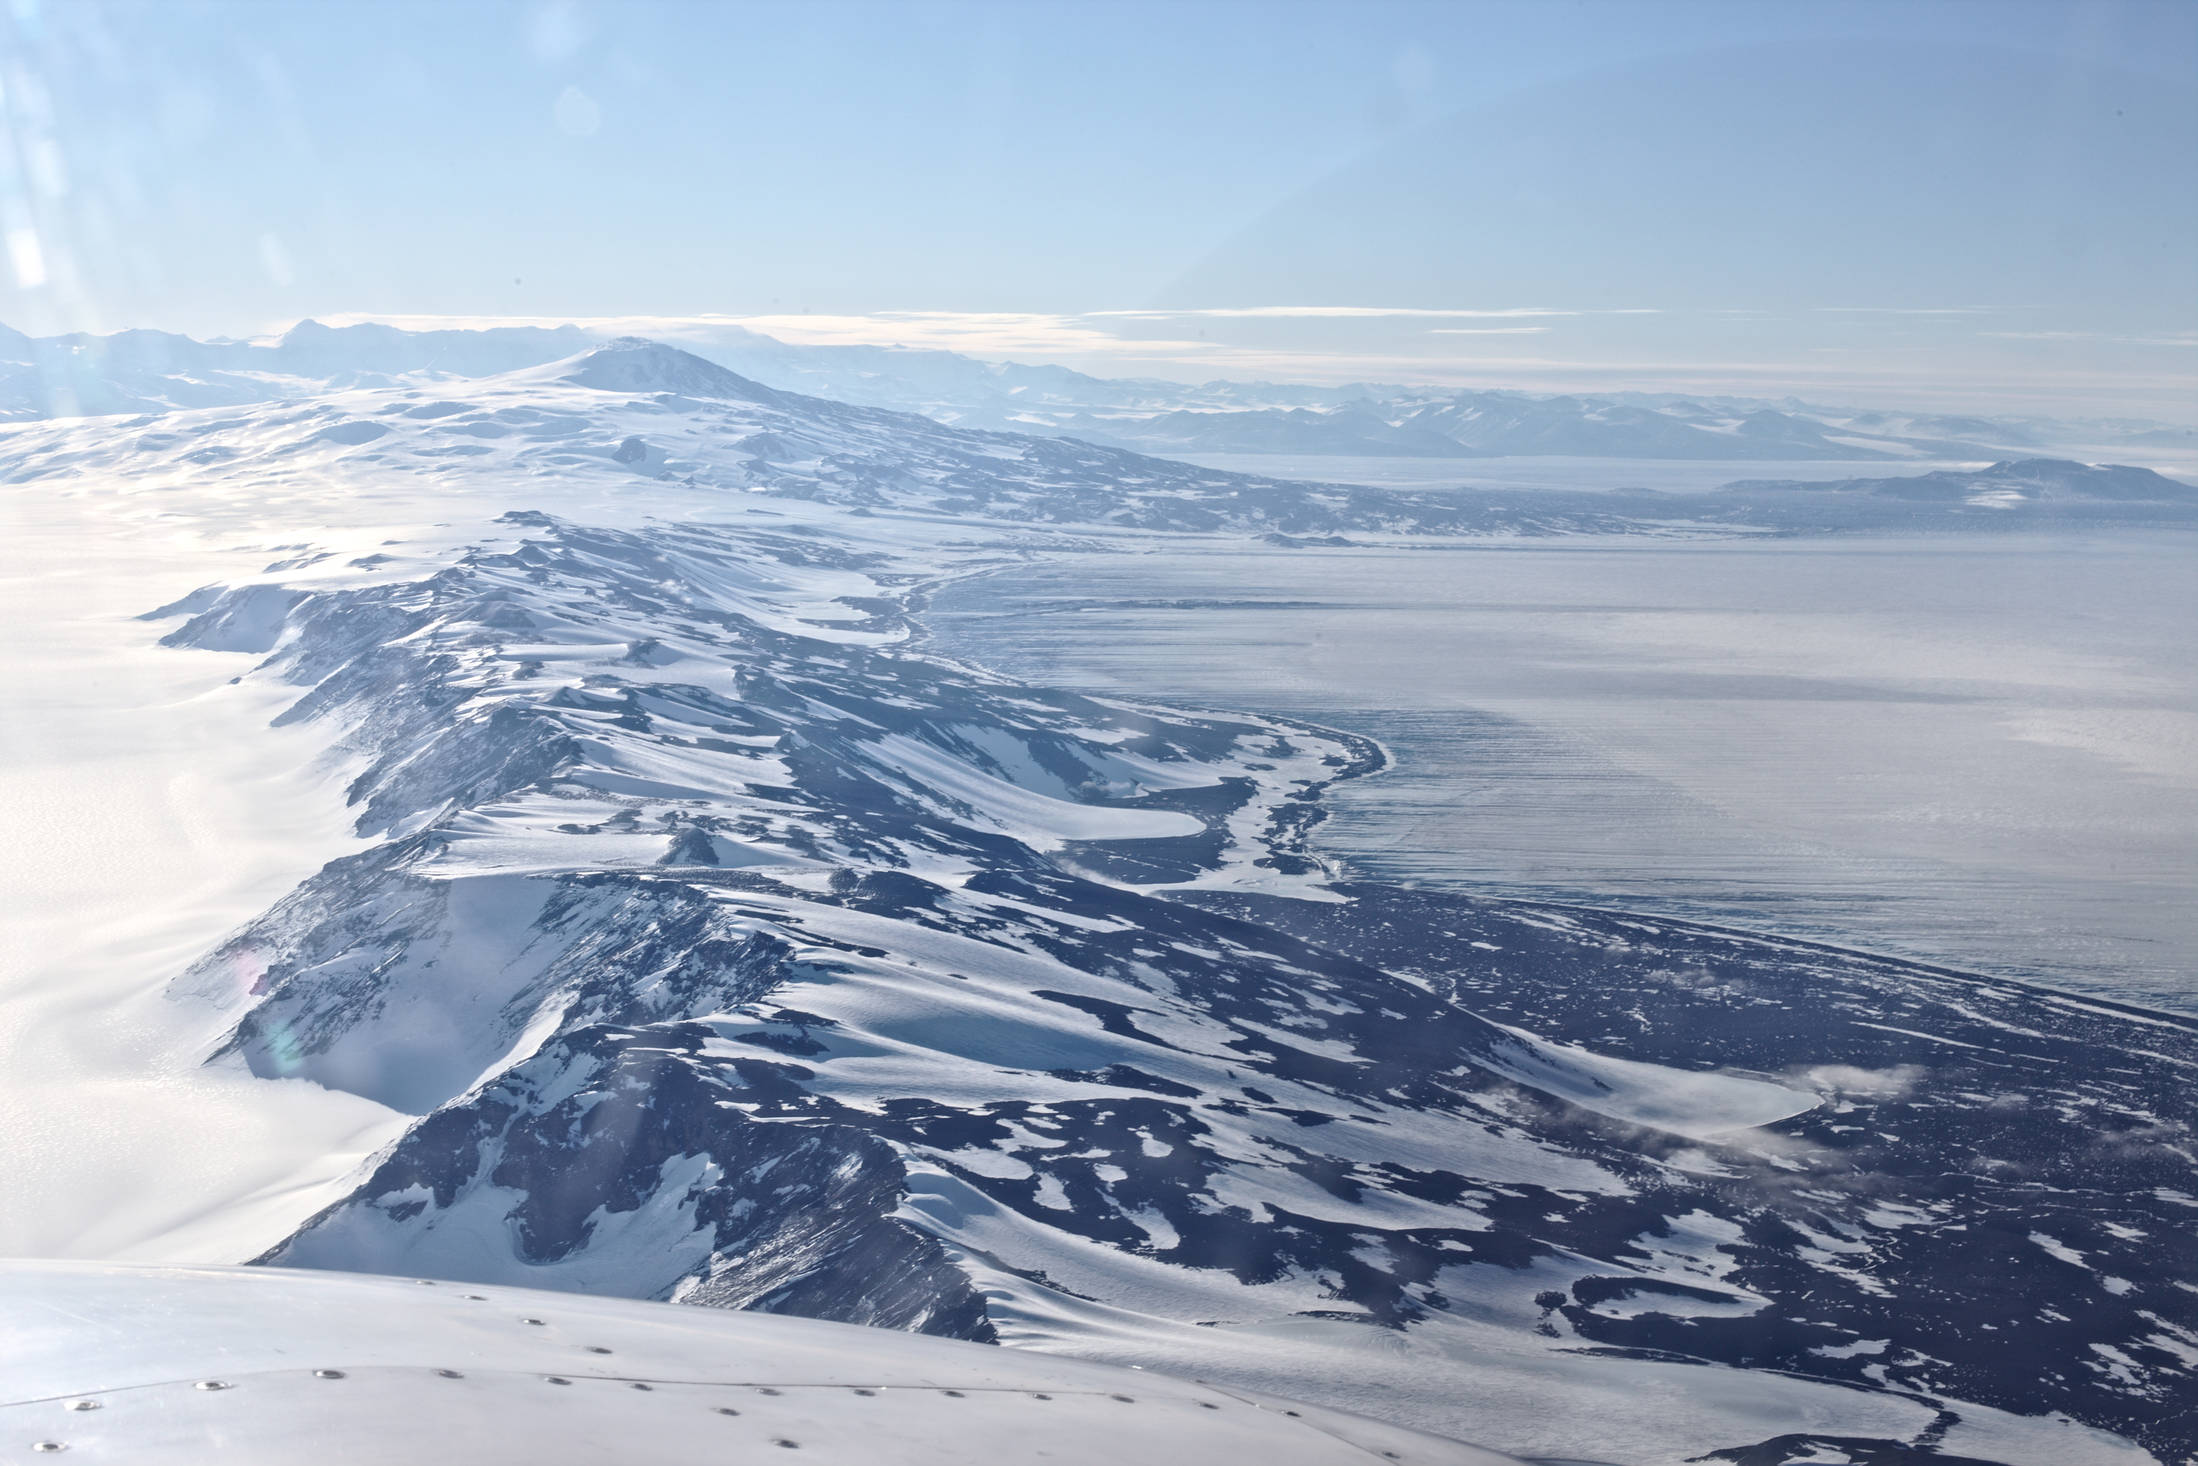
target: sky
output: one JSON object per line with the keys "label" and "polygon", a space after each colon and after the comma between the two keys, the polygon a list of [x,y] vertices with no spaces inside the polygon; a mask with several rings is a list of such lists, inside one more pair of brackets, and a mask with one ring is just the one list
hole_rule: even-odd
{"label": "sky", "polygon": [[227,336],[266,333],[302,318],[464,322],[737,319],[792,340],[901,342],[1132,374],[1750,392],[2191,418],[2198,410],[2198,5],[2127,0],[1940,0],[1936,3],[1471,3],[785,3],[121,3],[0,0],[0,321],[32,333],[148,327]]}

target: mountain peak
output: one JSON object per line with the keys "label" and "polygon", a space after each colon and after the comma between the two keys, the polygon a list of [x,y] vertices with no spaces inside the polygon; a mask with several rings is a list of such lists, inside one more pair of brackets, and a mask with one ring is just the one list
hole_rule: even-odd
{"label": "mountain peak", "polygon": [[688,352],[645,337],[618,337],[573,359],[561,379],[575,384],[607,391],[640,392],[670,392],[688,396],[779,403],[780,393]]}
{"label": "mountain peak", "polygon": [[2118,464],[2090,464],[2053,457],[1998,461],[1975,475],[1975,479],[2033,484],[2092,499],[2143,501],[2189,501],[2198,496],[2191,486],[2146,467]]}
{"label": "mountain peak", "polygon": [[408,332],[380,322],[355,322],[335,327],[309,317],[297,322],[279,338],[278,347],[284,349],[329,349],[345,343],[356,345],[371,343],[378,346],[429,333]]}

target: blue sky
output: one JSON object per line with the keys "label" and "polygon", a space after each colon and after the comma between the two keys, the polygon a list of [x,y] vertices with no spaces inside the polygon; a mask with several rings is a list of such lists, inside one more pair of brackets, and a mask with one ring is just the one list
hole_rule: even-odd
{"label": "blue sky", "polygon": [[18,0],[3,18],[6,139],[0,151],[0,319],[27,330],[140,326],[247,335],[306,316],[463,319],[754,318],[790,337],[926,342],[1115,371],[1814,392],[2167,413],[2191,400],[2198,353],[2190,88],[2198,69],[2198,5],[2100,0],[1911,3],[1067,4],[33,4]]}

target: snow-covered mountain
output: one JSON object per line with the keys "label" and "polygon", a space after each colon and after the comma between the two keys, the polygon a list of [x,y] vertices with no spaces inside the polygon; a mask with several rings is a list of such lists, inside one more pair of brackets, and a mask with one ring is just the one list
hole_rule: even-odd
{"label": "snow-covered mountain", "polygon": [[1605,496],[1603,508],[1648,522],[1676,513],[1707,523],[1793,533],[1905,529],[2012,530],[2060,526],[2185,527],[2198,523],[2198,487],[2142,467],[2035,458],[1997,462],[1978,469],[1832,481],[1740,480],[1700,495],[1680,496],[1627,492]]}
{"label": "snow-covered mountain", "polygon": [[[367,373],[311,397],[311,377],[268,373],[234,378],[268,389],[257,413],[236,419],[140,412],[103,458],[113,471],[144,474],[234,460],[243,472],[304,465],[356,448],[361,465],[438,463],[495,453],[494,442],[562,446],[553,466],[604,453],[637,480],[678,479],[692,487],[758,490],[846,507],[1053,524],[1096,524],[1180,532],[1251,531],[1319,539],[1355,531],[1433,533],[1679,532],[1737,527],[1799,532],[1947,522],[2015,529],[2035,522],[2182,523],[2198,517],[2198,494],[2144,468],[2095,468],[2051,459],[1999,465],[1982,472],[1817,484],[1746,481],[1703,495],[1456,489],[1433,494],[1269,478],[1206,469],[1073,438],[949,427],[921,414],[829,401],[770,387],[684,350],[626,337],[575,357],[503,374]],[[316,333],[300,328],[273,350],[288,360],[329,360],[351,350],[323,338],[364,331],[362,354],[387,364],[426,359],[474,362],[543,351],[548,333],[484,336],[458,345],[372,326]],[[665,404],[616,443],[592,442],[587,421],[543,408],[550,396],[572,389],[657,395]],[[2088,486],[2068,493],[2010,490],[1992,476],[2018,471]],[[35,448],[22,459],[29,474],[51,471]]]}
{"label": "snow-covered mountain", "polygon": [[2108,505],[2186,506],[2198,503],[2198,488],[2145,468],[2123,465],[2088,465],[2046,457],[2004,461],[1971,471],[1942,470],[1910,476],[1799,483],[1788,481],[1735,481],[1720,492],[1731,497],[1818,495],[1897,502],[1917,506],[1960,504],[1969,508],[2003,511],[2050,508],[2076,511]]}
{"label": "snow-covered mountain", "polygon": [[[1274,454],[1466,458],[1507,455],[1716,460],[1968,459],[2120,443],[2152,450],[2198,444],[2198,430],[2140,421],[2067,422],[1837,408],[1801,402],[1658,394],[1558,395],[1359,384],[1336,387],[1221,381],[1190,385],[1150,379],[1105,379],[1056,366],[981,361],[948,351],[848,345],[796,346],[732,325],[696,326],[685,343],[697,354],[768,386],[854,404],[918,413],[950,426],[1076,438],[1155,454]],[[411,332],[372,323],[333,328],[308,320],[272,340],[201,342],[170,333],[143,331],[33,339],[0,326],[0,420],[125,413],[291,399],[416,373],[476,378],[558,360],[604,338],[576,327]]]}
{"label": "snow-covered mountain", "polygon": [[1562,531],[1631,521],[1225,475],[1081,443],[948,428],[926,418],[799,397],[658,344],[628,341],[479,381],[364,386],[300,401],[17,428],[0,443],[9,493],[141,492],[167,517],[240,502],[271,526],[329,499],[434,508],[438,532],[358,556],[285,540],[279,560],[148,614],[173,656],[244,651],[344,763],[363,848],[329,863],[168,985],[214,1068],[360,1095],[396,1116],[397,1136],[285,1231],[261,1260],[768,1309],[1103,1358],[1311,1397],[1538,1456],[1613,1460],[2135,1462],[2198,1450],[2198,1161],[2188,1147],[2198,1030],[2178,1019],[1860,955],[1643,918],[1389,888],[1346,880],[1308,848],[1327,787],[1381,766],[1364,739],[1268,717],[1141,705],[1022,684],[926,654],[920,626],[927,589],[1053,537],[1121,550],[1173,536]]}
{"label": "snow-covered mountain", "polygon": [[[1485,493],[1438,501],[1363,486],[1318,484],[1221,472],[1065,439],[953,429],[919,416],[779,392],[682,350],[626,337],[573,359],[496,377],[460,382],[410,381],[263,404],[235,414],[139,415],[102,437],[75,431],[22,437],[14,472],[31,479],[86,470],[141,476],[206,471],[235,476],[391,468],[444,473],[498,466],[513,453],[534,472],[557,472],[607,459],[635,490],[665,480],[696,490],[757,492],[848,508],[1022,523],[1099,524],[1154,531],[1322,534],[1344,530],[1538,533],[1627,525],[1590,495],[1553,495],[1546,503],[1512,504]],[[605,420],[559,404],[601,404],[609,393],[639,400],[619,436],[604,440]]]}

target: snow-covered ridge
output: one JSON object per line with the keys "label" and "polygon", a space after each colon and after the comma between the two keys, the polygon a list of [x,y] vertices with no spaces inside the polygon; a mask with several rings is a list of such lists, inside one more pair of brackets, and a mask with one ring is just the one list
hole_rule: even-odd
{"label": "snow-covered ridge", "polygon": [[2123,1436],[2182,1452],[2198,1265],[2163,1240],[2189,1235],[2189,1026],[1871,959],[1662,923],[1335,882],[1305,844],[1326,782],[1372,766],[1375,749],[1327,729],[1075,696],[927,658],[910,634],[926,583],[1009,552],[1030,524],[1251,533],[1379,524],[1401,504],[751,390],[644,342],[487,381],[356,390],[302,403],[13,432],[4,449],[16,492],[126,491],[157,512],[223,501],[280,523],[336,498],[504,517],[453,549],[429,536],[349,560],[290,542],[260,576],[189,595],[161,618],[170,645],[248,651],[295,694],[284,721],[344,744],[365,851],[332,863],[194,967],[172,996],[218,1022],[213,1064],[372,1098],[409,1118],[403,1133],[269,1259],[780,1310],[1114,1359],[1306,1394],[1544,1457],[1785,1461],[1851,1448],[2042,1463],[2139,1460]]}
{"label": "snow-covered ridge", "polygon": [[[1787,1369],[1915,1390],[1940,1356],[1913,1350],[1889,1362],[1858,1347],[1939,1295],[1947,1256],[1880,1250],[1877,1230],[1975,1224],[1979,1199],[1888,1173],[1845,1200],[1844,1124],[1808,1121],[1849,1078],[1720,1076],[1695,1056],[1605,1051],[1482,1020],[1423,972],[1401,973],[1211,903],[1246,898],[1346,913],[1301,845],[1307,796],[1369,758],[1347,739],[1257,718],[1189,717],[1004,682],[903,652],[882,565],[800,534],[704,523],[613,532],[522,513],[515,547],[470,552],[427,579],[295,594],[255,587],[194,598],[173,643],[260,637],[302,696],[292,715],[342,726],[365,767],[352,792],[377,848],[333,865],[214,954],[176,992],[238,1014],[219,1061],[350,1090],[419,1116],[402,1141],[267,1259],[764,1308],[922,1331],[1099,1352],[1273,1384],[1290,1372],[1352,1371],[1348,1338],[1369,1325],[1413,1342],[1400,1419],[1485,1435],[1484,1396],[1437,1359],[1494,1351],[1483,1385],[1509,1391],[1517,1371],[1618,1389],[1608,1363],[1574,1378],[1562,1340],[1641,1343],[1795,1312]],[[1439,914],[1416,921],[1448,970],[1498,969]],[[1735,1439],[1695,1384],[1682,1376],[1689,1442]],[[1727,942],[1722,959],[1763,974],[1824,962]],[[1765,1069],[1831,1057],[1831,1039],[1805,1032]],[[825,617],[819,579],[847,588],[844,620]],[[1625,940],[1565,918],[1588,952]],[[1281,1364],[1268,1332],[1311,1328]],[[1888,963],[1830,979],[1903,982]],[[1777,1387],[1826,1411],[1825,1384]],[[1988,1421],[1976,1403],[1932,1407]]]}

